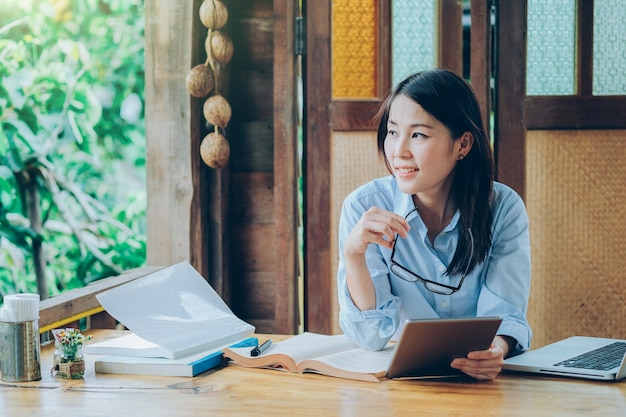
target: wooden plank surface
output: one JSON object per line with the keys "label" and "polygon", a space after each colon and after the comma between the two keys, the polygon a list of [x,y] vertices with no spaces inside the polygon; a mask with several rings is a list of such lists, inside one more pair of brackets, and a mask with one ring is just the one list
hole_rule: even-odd
{"label": "wooden plank surface", "polygon": [[[87,355],[85,379],[67,380],[50,376],[53,349],[48,345],[42,352],[42,381],[21,383],[0,383],[0,415],[16,417],[52,417],[74,415],[100,417],[116,415],[129,415],[162,417],[253,415],[266,416],[407,416],[435,417],[445,416],[482,417],[487,416],[540,417],[621,416],[626,408],[626,384],[585,381],[561,378],[535,377],[518,374],[502,374],[493,382],[479,382],[469,379],[388,381],[381,383],[354,381],[311,374],[295,374],[267,369],[251,369],[234,366],[208,371],[195,378],[94,374],[93,356]],[[96,341],[116,333],[95,333]],[[281,340],[282,336],[271,335],[272,340]],[[261,341],[268,335],[259,335]]]}

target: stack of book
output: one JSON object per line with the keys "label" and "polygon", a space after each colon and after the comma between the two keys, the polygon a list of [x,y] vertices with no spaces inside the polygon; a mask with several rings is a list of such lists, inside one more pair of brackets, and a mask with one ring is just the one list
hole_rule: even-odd
{"label": "stack of book", "polygon": [[97,295],[98,300],[105,310],[132,332],[121,337],[93,342],[84,346],[84,353],[94,355],[95,371],[99,373],[110,373],[179,376],[193,376],[222,364],[222,350],[228,347],[256,346],[258,341],[253,335],[255,327],[237,317],[204,278],[187,262],[181,262]]}

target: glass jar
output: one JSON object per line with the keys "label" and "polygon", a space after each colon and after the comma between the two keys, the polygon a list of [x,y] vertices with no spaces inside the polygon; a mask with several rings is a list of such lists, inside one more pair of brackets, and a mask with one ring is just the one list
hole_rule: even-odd
{"label": "glass jar", "polygon": [[82,352],[82,345],[77,345],[67,346],[56,342],[55,347],[53,367],[52,371],[54,375],[68,379],[79,379],[84,376],[85,370],[84,354]]}

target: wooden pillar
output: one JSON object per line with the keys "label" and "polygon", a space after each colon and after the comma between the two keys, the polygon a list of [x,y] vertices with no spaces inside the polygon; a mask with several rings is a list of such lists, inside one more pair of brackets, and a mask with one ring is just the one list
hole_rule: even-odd
{"label": "wooden pillar", "polygon": [[191,97],[185,87],[185,78],[188,70],[202,59],[204,32],[197,12],[202,0],[187,2],[163,2],[155,0],[145,0],[145,23],[146,125],[147,193],[147,264],[152,265],[168,265],[187,259],[207,279],[209,268],[208,259],[207,206],[202,202],[207,200],[207,169],[201,162],[198,151],[202,133],[201,107],[202,100]]}

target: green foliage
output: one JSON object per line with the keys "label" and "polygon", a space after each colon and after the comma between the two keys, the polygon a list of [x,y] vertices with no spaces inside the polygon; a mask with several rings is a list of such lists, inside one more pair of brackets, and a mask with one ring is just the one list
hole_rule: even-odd
{"label": "green foliage", "polygon": [[[143,0],[4,0],[0,20],[0,218],[0,294],[37,290],[37,278],[43,281],[49,295],[84,285],[90,281],[142,265],[145,261],[145,131],[143,109],[144,73],[144,33]],[[45,277],[37,277],[35,265],[39,255],[44,257]],[[40,254],[36,248],[39,243],[43,248]]]}

